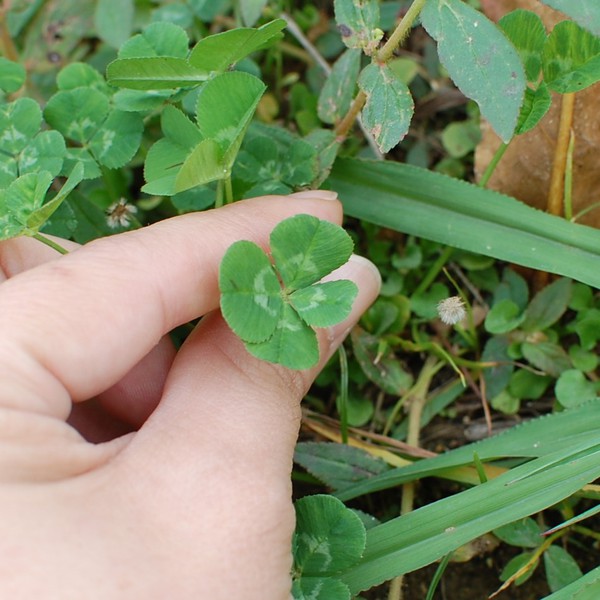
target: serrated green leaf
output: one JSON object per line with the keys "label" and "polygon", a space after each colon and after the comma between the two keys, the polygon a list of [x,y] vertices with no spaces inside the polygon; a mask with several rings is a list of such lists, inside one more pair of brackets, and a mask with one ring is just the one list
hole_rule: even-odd
{"label": "serrated green leaf", "polygon": [[239,241],[230,246],[222,259],[219,271],[219,286],[221,293],[221,310],[224,318],[233,331],[245,342],[263,342],[272,338],[282,316],[284,305],[281,295],[281,287],[269,259],[261,248],[249,241]]}
{"label": "serrated green leaf", "polygon": [[180,169],[175,178],[175,192],[181,192],[191,188],[224,178],[228,172],[224,166],[223,155],[221,148],[213,139],[205,139],[199,143],[189,155],[185,159]]}
{"label": "serrated green leaf", "polygon": [[530,332],[537,331],[541,331],[553,325],[564,313],[567,310],[571,295],[572,285],[572,280],[565,278],[561,278],[548,285],[536,294],[525,311],[525,319],[522,325],[522,329]]}
{"label": "serrated green leaf", "polygon": [[378,29],[380,20],[379,3],[375,0],[335,0],[334,5],[336,22],[344,43],[349,48],[361,49],[365,54],[370,55],[376,50],[383,33]]}
{"label": "serrated green leaf", "polygon": [[102,75],[96,69],[85,63],[75,62],[66,66],[58,73],[56,82],[59,90],[64,91],[71,90],[80,87],[90,87],[104,93],[108,93],[108,87]]}
{"label": "serrated green leaf", "polygon": [[545,4],[555,9],[560,11],[569,16],[575,21],[596,35],[600,35],[600,4],[595,0],[578,0],[575,2],[572,0],[540,0]]}
{"label": "serrated green leaf", "polygon": [[286,22],[282,19],[277,19],[266,24],[257,29],[249,28],[240,28],[234,29],[206,37],[199,41],[193,49],[189,57],[190,65],[207,72],[225,72],[242,59],[252,53],[269,46],[282,37],[281,31],[285,28]]}
{"label": "serrated green leaf", "polygon": [[256,183],[271,180],[276,180],[281,178],[280,170],[283,162],[279,157],[279,150],[275,141],[264,135],[259,135],[250,139],[245,139],[234,168],[235,177],[247,182]]}
{"label": "serrated green leaf", "polygon": [[294,558],[295,568],[299,570],[306,576],[320,576],[334,574],[342,569],[349,568],[359,560],[365,548],[366,532],[360,518],[349,509],[340,501],[330,495],[315,495],[302,498],[295,503],[296,516],[295,547]]}
{"label": "serrated green leaf", "polygon": [[136,113],[130,113],[117,110],[113,110],[89,142],[89,148],[99,163],[111,169],[120,168],[132,159],[139,147],[144,127],[142,117]]}
{"label": "serrated green leaf", "polygon": [[49,125],[55,128],[67,138],[79,143],[84,144],[95,134],[108,115],[109,111],[109,100],[104,94],[97,90],[90,88],[77,88],[72,90],[59,91],[50,98],[44,110],[44,116]]}
{"label": "serrated green leaf", "polygon": [[500,30],[482,14],[460,0],[428,0],[421,13],[421,21],[426,30],[437,42],[440,59],[455,83],[466,96],[476,101],[485,117],[502,140],[508,143],[515,129],[526,85],[525,73],[517,52]]}
{"label": "serrated green leaf", "polygon": [[42,205],[44,198],[53,178],[50,173],[43,171],[24,175],[12,182],[6,189],[0,190],[0,240],[8,239],[26,233],[28,229],[27,222],[31,214]]}
{"label": "serrated green leaf", "polygon": [[84,169],[81,164],[77,164],[70,175],[54,198],[41,206],[32,212],[27,219],[27,226],[30,231],[38,231],[55,212],[73,190],[83,179]]}
{"label": "serrated green leaf", "polygon": [[204,85],[199,94],[197,108],[197,121],[199,129],[203,137],[213,139],[222,148],[224,164],[226,168],[230,169],[241,144],[245,132],[251,120],[257,105],[266,88],[265,84],[254,76],[241,72],[227,72],[212,79]]}
{"label": "serrated green leaf", "polygon": [[20,174],[37,171],[48,171],[55,177],[60,173],[66,152],[66,148],[64,139],[60,133],[56,131],[42,131],[32,139],[30,144],[21,151],[19,158],[19,170]]}
{"label": "serrated green leaf", "polygon": [[150,90],[144,91],[125,89],[119,89],[113,96],[113,104],[116,109],[128,112],[149,112],[157,109],[165,105],[165,101],[174,94],[172,90]]}
{"label": "serrated green leaf", "polygon": [[[279,364],[288,368],[300,370],[312,368],[319,362],[319,351],[317,339],[315,332],[301,320],[299,316],[289,304],[284,303],[280,319],[272,336],[264,342],[254,343],[245,342],[245,347],[253,356],[266,361]],[[242,318],[247,319],[247,313]]]}
{"label": "serrated green leaf", "polygon": [[562,547],[553,544],[543,554],[546,577],[550,590],[554,592],[565,587],[582,576],[582,571],[573,557]]}
{"label": "serrated green leaf", "polygon": [[352,484],[374,475],[388,471],[389,467],[384,461],[371,455],[364,450],[344,444],[340,444],[325,442],[301,442],[296,445],[294,461],[327,485],[335,489],[342,489]]}
{"label": "serrated green leaf", "polygon": [[321,90],[318,102],[318,115],[323,122],[333,124],[340,120],[349,110],[354,94],[360,68],[361,51],[357,49],[348,49],[340,56],[334,64],[331,72]]}
{"label": "serrated green leaf", "polygon": [[61,174],[66,175],[71,172],[77,164],[81,164],[84,168],[84,179],[93,179],[101,176],[101,172],[98,164],[89,151],[83,148],[67,148]]}
{"label": "serrated green leaf", "polygon": [[542,67],[542,53],[546,37],[546,31],[540,16],[530,11],[519,9],[513,11],[502,17],[498,23],[518,52],[525,69],[525,73],[528,81],[537,85]]}
{"label": "serrated green leaf", "polygon": [[548,37],[544,47],[543,56],[543,65],[544,79],[549,89],[561,93],[576,92],[586,88],[600,80],[600,39],[571,21],[562,21],[556,25]]}
{"label": "serrated green leaf", "polygon": [[191,66],[186,59],[166,56],[160,57],[150,57],[117,59],[109,64],[107,68],[107,80],[111,85],[140,90],[157,90],[196,86],[208,79],[210,73]]}
{"label": "serrated green leaf", "polygon": [[520,135],[529,131],[535,127],[545,115],[550,108],[552,99],[545,84],[541,82],[537,89],[533,90],[527,87],[524,98],[515,134]]}
{"label": "serrated green leaf", "polygon": [[186,159],[197,145],[202,141],[202,136],[196,125],[191,122],[183,112],[172,106],[167,106],[161,116],[161,127],[165,137],[154,144],[149,150],[144,167],[144,176],[147,183],[142,189],[145,193],[160,195],[173,195],[176,191],[176,179],[180,169]]}
{"label": "serrated green leaf", "polygon": [[188,36],[184,29],[172,23],[161,21],[149,25],[140,33],[127,40],[119,50],[118,57],[122,59],[129,58],[156,57],[165,57],[186,58],[188,54],[189,42]]}
{"label": "serrated green leaf", "polygon": [[279,223],[273,230],[270,237],[270,247],[277,268],[287,292],[289,293],[317,282],[332,271],[344,264],[349,258],[353,248],[353,242],[346,232],[337,225],[309,215],[297,215]]}
{"label": "serrated green leaf", "polygon": [[28,144],[31,138],[39,131],[42,119],[42,112],[37,102],[30,98],[20,98],[9,104],[0,105],[0,139],[3,153],[15,155],[24,149]]}
{"label": "serrated green leaf", "polygon": [[348,280],[339,280],[317,284],[295,291],[289,299],[293,307],[307,324],[316,327],[328,327],[338,323],[347,318],[350,312],[358,291],[356,284]]}
{"label": "serrated green leaf", "polygon": [[3,148],[0,154],[0,189],[8,186],[20,175],[41,171],[48,171],[53,176],[59,175],[65,154],[65,141],[57,131],[45,131],[39,132],[41,121],[41,109],[32,99],[24,98],[0,107],[0,140]]}
{"label": "serrated green leaf", "polygon": [[11,61],[4,57],[0,57],[0,89],[9,94],[17,91],[24,84],[26,76],[26,70],[21,64]]}
{"label": "serrated green leaf", "polygon": [[129,37],[133,26],[134,10],[134,0],[97,0],[94,18],[94,23],[95,29],[101,39],[115,48],[119,48]]}
{"label": "serrated green leaf", "polygon": [[317,177],[318,171],[318,161],[317,150],[308,142],[303,139],[297,139],[291,145],[287,154],[282,162],[281,169],[281,176],[283,181],[291,187],[307,186]]}
{"label": "serrated green leaf", "polygon": [[412,97],[405,83],[398,79],[393,71],[385,64],[372,63],[361,72],[358,82],[361,89],[367,96],[366,102],[361,114],[364,124],[375,139],[380,150],[385,153],[395,146],[407,134],[414,109]]}

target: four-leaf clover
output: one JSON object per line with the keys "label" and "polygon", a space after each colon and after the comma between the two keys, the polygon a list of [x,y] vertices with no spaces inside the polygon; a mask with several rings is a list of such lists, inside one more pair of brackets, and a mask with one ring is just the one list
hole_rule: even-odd
{"label": "four-leaf clover", "polygon": [[341,227],[309,215],[297,215],[280,222],[270,234],[270,249],[273,262],[259,246],[249,241],[237,241],[226,251],[220,266],[219,281],[222,314],[230,327],[242,340],[250,353],[259,358],[295,369],[306,369],[315,365],[319,358],[318,341],[313,327],[329,327],[345,319],[349,314],[358,290],[353,282],[346,280],[321,282],[322,278],[348,261],[353,249],[353,241]]}

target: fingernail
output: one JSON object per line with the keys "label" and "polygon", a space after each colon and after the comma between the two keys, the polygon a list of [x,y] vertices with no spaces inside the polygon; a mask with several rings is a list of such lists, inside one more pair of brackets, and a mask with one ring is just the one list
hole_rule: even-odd
{"label": "fingernail", "polygon": [[305,191],[296,192],[288,195],[293,198],[304,199],[331,200],[336,200],[338,196],[337,192],[330,190],[303,190]]}

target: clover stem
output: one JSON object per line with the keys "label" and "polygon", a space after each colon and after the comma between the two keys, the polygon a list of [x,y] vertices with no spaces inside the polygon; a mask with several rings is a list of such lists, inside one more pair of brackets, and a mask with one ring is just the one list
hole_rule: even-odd
{"label": "clover stem", "polygon": [[487,166],[481,178],[477,185],[483,188],[486,187],[489,181],[499,162],[506,151],[510,142],[508,143],[502,143],[496,151],[490,162]]}
{"label": "clover stem", "polygon": [[217,181],[217,185],[215,203],[215,208],[219,208],[223,206],[224,188],[224,183],[222,179],[221,179]]}
{"label": "clover stem", "polygon": [[69,251],[51,239],[39,233],[36,233],[30,236],[52,248],[61,254],[65,255],[69,253]]}
{"label": "clover stem", "polygon": [[231,176],[229,176],[224,180],[225,198],[225,204],[229,204],[233,202],[233,196],[232,181]]}

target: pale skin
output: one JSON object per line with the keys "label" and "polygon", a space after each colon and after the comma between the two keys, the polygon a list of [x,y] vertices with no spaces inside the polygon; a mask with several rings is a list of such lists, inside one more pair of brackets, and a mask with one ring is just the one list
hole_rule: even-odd
{"label": "pale skin", "polygon": [[[140,230],[107,238],[81,248],[64,241],[73,252],[63,257],[35,240],[21,238],[0,243],[0,514],[3,522],[0,538],[0,592],[1,598],[58,600],[219,599],[273,600],[290,598],[290,542],[294,526],[290,478],[293,451],[300,424],[300,401],[321,368],[378,293],[379,279],[371,264],[356,258],[340,269],[339,278],[353,279],[360,289],[350,317],[330,331],[319,331],[321,362],[316,368],[298,373],[253,359],[219,316],[217,277],[219,261],[230,243],[248,238],[266,249],[270,230],[283,219],[302,212],[341,224],[340,202],[305,192],[294,198],[273,197],[250,200],[212,211],[174,218]],[[166,334],[176,326],[206,315],[176,354]]]}

